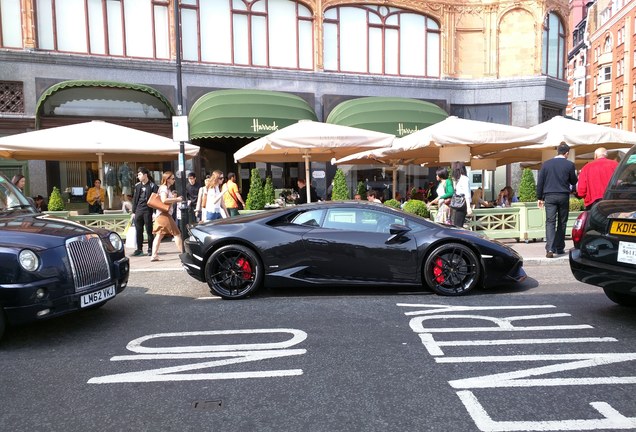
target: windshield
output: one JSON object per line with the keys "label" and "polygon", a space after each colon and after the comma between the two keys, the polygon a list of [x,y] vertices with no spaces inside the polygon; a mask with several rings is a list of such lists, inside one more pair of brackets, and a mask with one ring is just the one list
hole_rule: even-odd
{"label": "windshield", "polygon": [[0,213],[12,212],[18,210],[27,210],[30,212],[35,211],[28,199],[21,193],[19,189],[12,184],[6,177],[0,175]]}

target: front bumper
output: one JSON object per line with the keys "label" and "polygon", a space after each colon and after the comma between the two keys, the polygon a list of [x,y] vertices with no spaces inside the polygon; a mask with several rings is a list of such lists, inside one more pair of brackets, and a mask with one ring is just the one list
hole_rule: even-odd
{"label": "front bumper", "polygon": [[[127,286],[129,274],[129,259],[125,257],[113,262],[113,278],[106,283],[102,283],[88,290],[77,292],[68,288],[69,283],[56,278],[49,278],[26,284],[12,284],[0,285],[1,297],[5,299],[13,299],[9,302],[5,301],[4,308],[8,323],[12,325],[23,324],[39,320],[48,319],[82,309],[80,305],[80,298],[84,295],[96,292],[114,284],[116,291],[116,295],[122,292]],[[39,289],[43,289],[46,293],[42,299],[37,299],[36,294]],[[111,298],[104,301],[113,300]]]}

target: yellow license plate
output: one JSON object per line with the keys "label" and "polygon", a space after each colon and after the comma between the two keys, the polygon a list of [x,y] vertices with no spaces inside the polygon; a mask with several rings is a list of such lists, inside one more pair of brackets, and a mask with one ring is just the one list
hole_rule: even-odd
{"label": "yellow license plate", "polygon": [[636,222],[616,221],[612,221],[610,229],[610,233],[613,234],[629,236],[636,236]]}

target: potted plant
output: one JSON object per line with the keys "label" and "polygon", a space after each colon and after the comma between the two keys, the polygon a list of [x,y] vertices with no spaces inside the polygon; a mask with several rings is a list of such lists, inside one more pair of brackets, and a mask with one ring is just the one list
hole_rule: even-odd
{"label": "potted plant", "polygon": [[263,191],[265,202],[265,204],[272,204],[274,203],[276,198],[272,178],[268,176],[266,179],[265,184]]}
{"label": "potted plant", "polygon": [[339,201],[346,200],[350,199],[349,192],[347,185],[345,176],[342,170],[338,169],[337,168],[333,181],[332,195],[331,197],[332,201]]}
{"label": "potted plant", "polygon": [[48,205],[48,211],[44,213],[66,218],[69,213],[65,208],[65,204],[62,198],[61,193],[58,187],[54,186],[49,198]]}
{"label": "potted plant", "polygon": [[360,195],[361,197],[365,197],[366,193],[366,187],[364,182],[363,181],[359,181],[357,184],[356,193]]}
{"label": "potted plant", "polygon": [[401,209],[401,203],[395,199],[390,199],[386,201],[385,200],[384,205],[397,209]]}
{"label": "potted plant", "polygon": [[403,209],[405,212],[417,215],[426,218],[430,218],[430,213],[426,204],[423,200],[411,199],[405,203]]}
{"label": "potted plant", "polygon": [[258,168],[251,169],[250,182],[250,189],[246,201],[246,210],[263,210],[265,206],[265,198],[263,184]]}
{"label": "potted plant", "polygon": [[532,170],[528,168],[523,169],[518,193],[519,203],[512,203],[513,207],[519,207],[519,221],[520,239],[527,242],[531,239],[543,239],[545,236],[545,212],[543,208],[539,208],[537,202],[536,182]]}

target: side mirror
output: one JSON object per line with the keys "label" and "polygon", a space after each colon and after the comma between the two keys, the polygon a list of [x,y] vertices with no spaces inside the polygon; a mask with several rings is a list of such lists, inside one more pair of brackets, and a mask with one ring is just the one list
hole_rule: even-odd
{"label": "side mirror", "polygon": [[405,235],[407,233],[411,231],[411,230],[412,229],[405,225],[401,224],[391,224],[389,228],[389,231],[391,235],[388,239],[387,242],[392,242],[399,239]]}

